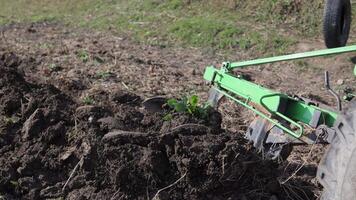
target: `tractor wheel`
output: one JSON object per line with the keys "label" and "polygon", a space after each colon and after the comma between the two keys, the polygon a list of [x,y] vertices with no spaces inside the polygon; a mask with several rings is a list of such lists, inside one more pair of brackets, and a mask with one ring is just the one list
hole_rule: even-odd
{"label": "tractor wheel", "polygon": [[324,187],[323,194],[321,200],[356,200],[356,102],[352,102],[348,110],[338,117],[335,127],[336,135],[325,154],[324,157],[319,165],[318,172],[318,178],[320,182]]}
{"label": "tractor wheel", "polygon": [[350,0],[326,0],[326,3],[324,11],[324,17],[323,28],[324,40],[327,47],[330,48],[345,46],[347,42],[349,36],[351,20],[351,5]]}

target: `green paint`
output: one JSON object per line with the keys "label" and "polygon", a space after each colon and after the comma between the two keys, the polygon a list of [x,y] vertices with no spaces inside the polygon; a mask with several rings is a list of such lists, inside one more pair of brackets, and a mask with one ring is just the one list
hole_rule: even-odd
{"label": "green paint", "polygon": [[[277,62],[317,57],[352,52],[356,52],[356,45],[344,47],[320,50],[273,57],[259,59],[247,61],[231,63],[227,62],[223,63],[222,68],[217,70],[214,66],[207,67],[204,74],[204,79],[211,82],[217,90],[234,101],[253,111],[257,114],[266,119],[292,136],[299,139],[303,134],[303,126],[300,124],[309,125],[313,124],[313,117],[320,113],[320,117],[316,125],[326,125],[330,127],[334,126],[338,113],[330,110],[323,109],[315,105],[307,103],[302,100],[288,96],[288,95],[273,91],[248,81],[239,76],[235,77],[230,71],[236,68],[241,68],[254,65],[258,65]],[[295,131],[290,128],[283,125],[277,120],[278,118],[282,119],[299,129]],[[356,65],[353,72],[356,76]]]}
{"label": "green paint", "polygon": [[[333,126],[338,115],[336,112],[322,109],[316,106],[307,104],[303,101],[290,97],[285,94],[279,93],[248,81],[240,77],[235,77],[223,68],[219,70],[211,66],[206,68],[204,75],[204,79],[213,83],[214,87],[215,87],[226,96],[238,103],[253,111],[262,117],[263,117],[289,134],[296,138],[300,138],[303,133],[303,127],[300,123],[308,125],[312,122],[313,116],[318,110],[322,113],[318,124],[324,124],[330,127]],[[278,116],[298,128],[297,132],[288,127],[282,125],[279,121],[274,118]]]}
{"label": "green paint", "polygon": [[265,64],[283,61],[286,61],[300,59],[316,57],[331,55],[346,53],[351,52],[355,52],[356,50],[356,45],[352,45],[352,46],[341,47],[337,48],[327,49],[314,51],[299,53],[287,55],[264,58],[246,61],[232,63],[228,66],[226,67],[230,70],[231,70],[235,68],[241,68],[249,66]]}

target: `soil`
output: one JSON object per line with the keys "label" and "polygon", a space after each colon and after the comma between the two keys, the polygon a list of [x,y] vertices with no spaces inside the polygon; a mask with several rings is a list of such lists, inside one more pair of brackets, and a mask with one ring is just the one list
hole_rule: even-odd
{"label": "soil", "polygon": [[[290,157],[282,162],[264,160],[244,138],[243,134],[253,115],[228,101],[219,112],[211,110],[208,119],[202,120],[186,114],[174,114],[171,120],[164,120],[164,113],[149,113],[141,107],[144,99],[151,96],[180,97],[193,91],[205,100],[209,88],[202,79],[204,66],[220,62],[223,56],[191,49],[182,49],[138,44],[127,38],[118,38],[115,34],[72,29],[59,24],[37,23],[33,24],[14,24],[1,27],[0,66],[0,192],[0,199],[161,199],[213,199],[250,200],[318,199],[321,189],[315,178],[317,165],[325,149],[324,145],[296,146]],[[322,89],[322,77],[316,76],[318,67],[330,61],[314,61],[307,65],[317,66],[302,72],[298,66],[286,64],[286,74],[278,73],[279,64],[271,69],[263,67],[242,72],[254,76],[254,81],[285,92],[293,91],[317,99],[322,99],[331,106],[335,101]],[[345,56],[337,59],[339,70],[332,66],[326,68],[339,77],[345,77],[344,82],[348,84],[354,81],[348,73],[348,63]],[[305,84],[310,84],[310,89],[300,85],[300,76],[282,84],[286,78],[297,72],[306,76]],[[245,58],[245,54],[238,54],[236,60]]]}

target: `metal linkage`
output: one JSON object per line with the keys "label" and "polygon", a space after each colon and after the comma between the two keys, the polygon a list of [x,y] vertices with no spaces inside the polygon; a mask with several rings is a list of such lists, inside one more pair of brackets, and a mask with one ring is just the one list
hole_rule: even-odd
{"label": "metal linkage", "polygon": [[[349,46],[337,48],[328,49],[312,51],[308,52],[299,53],[287,55],[273,57],[258,59],[246,61],[232,63],[228,66],[228,70],[231,70],[237,68],[243,68],[249,66],[258,65],[277,62],[293,60],[300,59],[316,57],[331,55],[346,53],[351,52],[355,52],[356,50],[356,45],[351,45],[353,46]],[[355,69],[355,75],[356,73],[356,67]]]}

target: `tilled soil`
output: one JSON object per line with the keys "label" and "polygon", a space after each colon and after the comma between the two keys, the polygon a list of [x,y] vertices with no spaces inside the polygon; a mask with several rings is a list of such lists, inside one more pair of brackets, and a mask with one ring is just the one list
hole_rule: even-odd
{"label": "tilled soil", "polygon": [[[241,108],[229,105],[220,110],[223,116],[215,111],[211,111],[209,120],[200,120],[188,115],[174,114],[172,120],[164,121],[164,114],[156,113],[149,113],[142,108],[141,103],[145,97],[156,95],[171,96],[182,96],[192,90],[205,99],[208,88],[202,79],[204,66],[216,60],[195,52],[190,49],[180,50],[140,45],[113,36],[69,29],[60,25],[43,23],[30,25],[13,24],[2,28],[2,45],[0,51],[0,162],[0,197],[7,199],[189,199],[228,199],[235,200],[264,199],[268,200],[301,199],[317,199],[321,189],[314,176],[324,148],[322,145],[296,147],[289,159],[280,163],[263,160],[243,137],[249,119],[253,117],[250,113],[241,112]],[[268,81],[268,77],[274,77],[275,72],[259,67],[257,71],[245,71],[253,76],[260,72],[261,77],[255,81],[283,91],[291,91],[291,85],[297,85],[296,91],[315,91],[320,85],[318,80],[307,80],[314,86],[305,90],[296,84],[300,80],[292,80],[284,87],[279,85],[279,78],[289,74],[280,75]],[[316,97],[323,96],[321,91],[316,91]],[[326,96],[326,101],[333,103],[332,99]],[[82,100],[90,96],[91,102]],[[298,69],[290,68],[287,72],[293,71]],[[342,69],[346,71],[346,63]]]}
{"label": "tilled soil", "polygon": [[[27,82],[17,68],[22,63],[14,53],[2,54],[0,65],[1,78],[0,85],[1,119],[0,151],[2,155],[0,159],[1,169],[0,193],[6,199],[43,199],[54,198],[77,199],[156,199],[257,199],[283,198],[286,194],[277,180],[280,174],[277,163],[261,160],[239,134],[231,134],[221,129],[221,115],[215,111],[211,111],[209,120],[200,120],[184,114],[175,114],[171,121],[163,121],[163,114],[146,112],[140,108],[142,100],[139,96],[117,90],[106,97],[106,106],[80,106],[72,99],[53,86]],[[306,194],[311,191],[297,191],[298,195]],[[171,187],[163,189],[172,183]]]}

